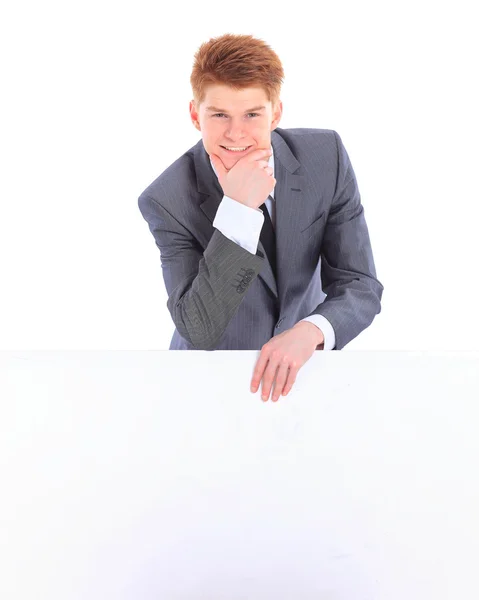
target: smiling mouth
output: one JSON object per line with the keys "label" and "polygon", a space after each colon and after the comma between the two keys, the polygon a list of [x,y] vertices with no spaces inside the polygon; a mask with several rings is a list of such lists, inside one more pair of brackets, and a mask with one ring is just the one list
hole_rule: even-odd
{"label": "smiling mouth", "polygon": [[221,145],[222,148],[227,152],[233,154],[241,154],[247,152],[251,146],[251,145],[246,147],[244,150],[238,151],[233,150],[229,150],[224,146]]}

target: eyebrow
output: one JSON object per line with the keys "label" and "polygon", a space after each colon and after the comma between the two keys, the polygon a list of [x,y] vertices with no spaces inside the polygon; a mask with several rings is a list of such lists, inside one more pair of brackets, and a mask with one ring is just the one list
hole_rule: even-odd
{"label": "eyebrow", "polygon": [[[206,106],[206,111],[219,112],[223,113],[227,113],[228,111],[224,109],[219,108],[212,106],[208,106],[207,108]],[[267,107],[263,106],[257,106],[244,111],[246,112],[244,113],[257,111],[262,110],[263,110]]]}

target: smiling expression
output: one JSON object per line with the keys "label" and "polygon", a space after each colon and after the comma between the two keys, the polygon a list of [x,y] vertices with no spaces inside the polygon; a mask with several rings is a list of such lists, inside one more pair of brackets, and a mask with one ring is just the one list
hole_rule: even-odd
{"label": "smiling expression", "polygon": [[[279,123],[282,113],[282,101],[275,108],[267,98],[266,93],[262,87],[250,87],[240,90],[235,90],[223,84],[214,84],[207,88],[204,100],[197,109],[194,100],[190,101],[190,114],[193,124],[202,134],[203,143],[208,156],[212,153],[219,156],[227,169],[231,169],[241,157],[257,149],[269,149],[271,145],[271,133]],[[246,151],[238,152],[229,151],[224,147],[233,148],[242,148],[247,147]]]}

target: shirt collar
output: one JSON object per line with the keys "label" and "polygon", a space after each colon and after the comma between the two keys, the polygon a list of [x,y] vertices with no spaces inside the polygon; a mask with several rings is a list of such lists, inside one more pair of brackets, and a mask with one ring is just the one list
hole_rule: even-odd
{"label": "shirt collar", "polygon": [[[274,151],[272,145],[270,147],[272,152],[268,162],[269,165],[273,170],[272,176],[274,177]],[[216,176],[217,176],[216,170],[210,158],[210,163]],[[272,191],[270,194],[271,198],[274,199],[274,187]]]}

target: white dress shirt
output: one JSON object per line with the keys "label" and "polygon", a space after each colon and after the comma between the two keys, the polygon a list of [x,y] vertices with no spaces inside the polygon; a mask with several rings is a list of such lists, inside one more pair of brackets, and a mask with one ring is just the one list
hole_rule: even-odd
{"label": "white dress shirt", "polygon": [[[264,221],[264,216],[262,210],[249,207],[224,195],[213,222],[213,226],[222,232],[227,238],[236,243],[251,253],[256,254],[261,231]],[[322,315],[312,315],[300,320],[311,322],[321,330],[324,336],[324,350],[332,350],[335,345],[335,332],[329,321]],[[269,197],[264,201],[270,215],[273,226],[275,229],[275,212],[274,187]],[[274,177],[274,152],[271,144],[272,153],[269,159],[269,166],[272,167]],[[216,170],[210,159],[213,170],[217,176]]]}

